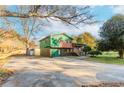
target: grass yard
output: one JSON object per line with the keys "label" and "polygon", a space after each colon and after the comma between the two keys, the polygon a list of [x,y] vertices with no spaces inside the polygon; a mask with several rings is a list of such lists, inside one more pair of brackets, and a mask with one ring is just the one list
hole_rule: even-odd
{"label": "grass yard", "polygon": [[95,57],[91,57],[87,58],[87,60],[92,61],[101,62],[101,63],[114,64],[123,64],[124,66],[124,59],[120,59],[116,57],[118,57],[118,53],[116,52],[111,52],[113,51],[109,52],[103,52],[103,54]]}

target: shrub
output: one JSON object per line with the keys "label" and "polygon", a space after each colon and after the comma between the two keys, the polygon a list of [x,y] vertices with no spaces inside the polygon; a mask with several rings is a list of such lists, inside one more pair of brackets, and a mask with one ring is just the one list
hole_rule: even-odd
{"label": "shrub", "polygon": [[90,50],[91,52],[91,48],[89,46],[85,45],[83,49],[84,53],[85,51],[85,57]]}
{"label": "shrub", "polygon": [[92,56],[101,55],[102,55],[102,52],[98,51],[89,51],[88,54]]}

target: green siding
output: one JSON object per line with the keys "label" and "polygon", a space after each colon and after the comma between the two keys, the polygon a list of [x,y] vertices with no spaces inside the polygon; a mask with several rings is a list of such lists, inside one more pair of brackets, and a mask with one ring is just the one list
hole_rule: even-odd
{"label": "green siding", "polygon": [[49,48],[50,46],[50,37],[48,37],[45,39],[40,41],[40,48]]}
{"label": "green siding", "polygon": [[60,40],[67,41],[71,41],[71,40],[68,36],[61,34],[59,35],[55,35],[51,36],[51,47],[59,47],[60,45]]}
{"label": "green siding", "polygon": [[[64,34],[59,34],[55,35],[52,35],[47,37],[47,38],[40,40],[40,45],[41,51],[43,48],[47,49],[45,48],[50,49],[50,55],[51,57],[55,57],[60,56],[60,50],[58,49],[54,49],[52,48],[60,47],[60,40],[65,41],[70,41],[71,43],[72,39],[70,37]],[[44,54],[43,53],[43,55],[44,55]]]}
{"label": "green siding", "polygon": [[60,56],[60,54],[59,49],[50,49],[51,55],[51,57],[56,57]]}

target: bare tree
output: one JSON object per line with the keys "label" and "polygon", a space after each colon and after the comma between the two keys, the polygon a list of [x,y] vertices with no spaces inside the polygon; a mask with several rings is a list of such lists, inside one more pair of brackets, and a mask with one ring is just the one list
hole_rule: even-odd
{"label": "bare tree", "polygon": [[[23,40],[24,45],[25,43],[26,51],[26,55],[29,55],[29,50],[31,46],[30,46],[35,33],[39,31],[40,31],[40,30],[44,24],[43,20],[39,17],[38,17],[33,16],[28,18],[24,18],[20,17],[16,19],[18,20],[15,20],[19,23],[17,24],[20,24],[23,32],[23,36],[25,40]],[[17,6],[16,8],[19,13],[23,14],[29,12],[31,11],[29,10],[33,7],[29,6]]]}
{"label": "bare tree", "polygon": [[90,13],[90,7],[88,6],[58,6],[46,5],[48,6],[43,5],[39,5],[35,6],[35,5],[33,6],[15,6],[17,7],[15,11],[12,11],[8,9],[0,9],[0,17],[13,17],[18,19],[18,22],[20,22],[22,26],[24,34],[24,36],[26,39],[25,46],[26,44],[26,54],[28,54],[28,52],[30,45],[29,47],[29,42],[34,33],[35,32],[39,31],[39,30],[42,26],[47,21],[51,20],[60,21],[68,25],[71,25],[75,27],[78,27],[78,25],[83,23],[84,24],[91,24],[95,22],[97,22],[93,20],[94,16],[91,14]]}
{"label": "bare tree", "polygon": [[[38,17],[44,19],[49,18],[47,19],[51,18],[49,19],[55,18],[60,20],[69,24],[76,25],[81,23],[85,23],[87,24],[95,22],[95,21],[92,20],[91,22],[91,20],[94,16],[90,14],[90,10],[89,8],[91,7],[87,6],[54,6],[50,5],[44,6],[46,5],[42,6],[44,5],[40,6],[42,5],[39,5],[35,6],[21,6],[27,10],[28,11],[23,12],[17,11],[13,12],[10,10],[1,10],[0,13],[0,17],[18,17],[23,18]],[[30,8],[30,9],[27,8],[31,7]]]}

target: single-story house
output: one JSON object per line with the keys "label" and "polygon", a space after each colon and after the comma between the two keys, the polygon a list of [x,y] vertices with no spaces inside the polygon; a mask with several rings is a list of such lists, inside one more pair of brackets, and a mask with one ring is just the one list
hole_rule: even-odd
{"label": "single-story house", "polygon": [[82,52],[83,44],[76,44],[72,43],[73,38],[64,33],[60,33],[62,34],[58,34],[50,35],[40,40],[40,54],[41,56],[50,57],[65,56],[78,56],[82,55]]}

